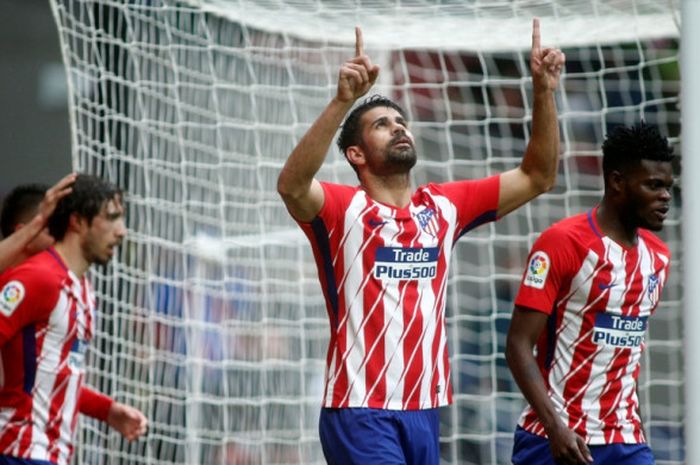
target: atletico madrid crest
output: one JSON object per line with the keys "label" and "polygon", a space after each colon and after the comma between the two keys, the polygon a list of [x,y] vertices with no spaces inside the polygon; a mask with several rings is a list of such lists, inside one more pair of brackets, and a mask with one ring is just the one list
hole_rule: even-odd
{"label": "atletico madrid crest", "polygon": [[655,274],[649,275],[647,289],[648,295],[652,305],[656,305],[659,299],[660,294],[659,277]]}
{"label": "atletico madrid crest", "polygon": [[438,218],[434,209],[430,208],[426,208],[414,215],[418,221],[423,231],[427,233],[436,238],[438,237],[439,225]]}

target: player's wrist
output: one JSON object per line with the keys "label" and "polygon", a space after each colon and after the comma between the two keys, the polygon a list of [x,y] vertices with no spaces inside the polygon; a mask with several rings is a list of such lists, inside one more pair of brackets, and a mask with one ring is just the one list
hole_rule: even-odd
{"label": "player's wrist", "polygon": [[537,84],[533,85],[533,96],[535,99],[542,98],[551,98],[556,90],[556,85],[552,86],[546,83]]}
{"label": "player's wrist", "polygon": [[555,413],[547,416],[540,415],[540,421],[548,437],[555,437],[562,433],[563,430],[568,430],[568,428]]}
{"label": "player's wrist", "polygon": [[46,225],[48,221],[48,216],[41,212],[40,212],[35,215],[34,216],[30,222],[30,224],[34,227],[39,229],[43,229]]}
{"label": "player's wrist", "polygon": [[338,94],[332,99],[331,103],[341,107],[344,107],[346,112],[350,109],[357,99],[358,97],[346,95],[342,95],[339,91]]}

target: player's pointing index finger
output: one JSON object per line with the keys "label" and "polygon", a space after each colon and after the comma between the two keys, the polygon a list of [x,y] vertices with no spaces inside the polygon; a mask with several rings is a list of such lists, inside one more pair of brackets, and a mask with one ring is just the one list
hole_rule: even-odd
{"label": "player's pointing index finger", "polygon": [[541,46],[540,43],[540,29],[539,18],[533,18],[532,41],[532,51],[539,51]]}
{"label": "player's pointing index finger", "polygon": [[356,56],[362,56],[364,51],[363,39],[362,32],[359,26],[356,26],[355,28],[356,42],[355,46]]}

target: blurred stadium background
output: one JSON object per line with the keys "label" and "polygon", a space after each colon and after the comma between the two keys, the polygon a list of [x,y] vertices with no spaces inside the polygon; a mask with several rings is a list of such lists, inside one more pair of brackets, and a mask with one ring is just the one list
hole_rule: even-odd
{"label": "blurred stadium background", "polygon": [[19,183],[34,182],[53,183],[71,169],[70,146],[70,133],[68,115],[68,94],[64,68],[54,19],[47,0],[4,0],[0,17],[0,91],[2,106],[0,110],[0,138],[3,142],[3,168],[0,172],[0,197]]}

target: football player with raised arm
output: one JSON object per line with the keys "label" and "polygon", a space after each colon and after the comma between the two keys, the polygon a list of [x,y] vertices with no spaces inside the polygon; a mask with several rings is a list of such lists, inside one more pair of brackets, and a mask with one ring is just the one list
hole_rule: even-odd
{"label": "football player with raised arm", "polygon": [[[331,328],[319,433],[328,464],[439,464],[439,407],[451,404],[452,398],[444,316],[447,275],[453,246],[459,237],[483,223],[494,221],[554,186],[560,143],[554,94],[564,62],[562,51],[540,47],[539,21],[533,21],[531,63],[533,94],[532,134],[520,167],[483,179],[467,180],[411,187],[410,173],[418,158],[406,113],[394,102],[382,96],[371,97],[353,109],[357,100],[368,92],[381,72],[364,51],[362,32],[356,28],[355,56],[340,67],[336,94],[292,152],[278,177],[278,190],[291,216],[298,222],[312,245]],[[315,177],[342,122],[338,145],[359,178],[359,185],[351,186],[318,181]]]}

